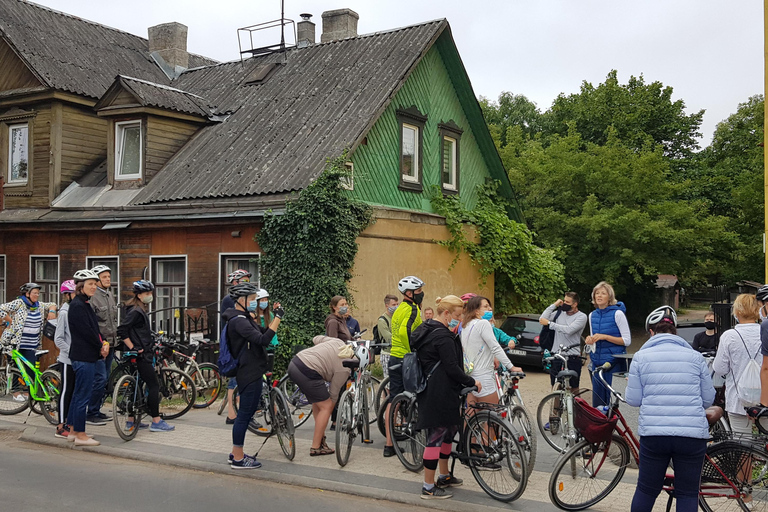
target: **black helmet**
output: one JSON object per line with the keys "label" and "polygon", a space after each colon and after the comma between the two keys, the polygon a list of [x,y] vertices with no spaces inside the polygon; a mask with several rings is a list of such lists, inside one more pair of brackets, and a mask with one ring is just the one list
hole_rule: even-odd
{"label": "black helmet", "polygon": [[763,302],[768,302],[768,285],[763,285],[757,290],[756,295],[756,300]]}
{"label": "black helmet", "polygon": [[26,283],[20,287],[20,293],[23,295],[35,289],[41,290],[42,286],[36,283],[32,282],[27,282],[29,283]]}
{"label": "black helmet", "polygon": [[250,295],[257,295],[259,291],[259,287],[252,283],[242,283],[230,287],[229,291],[229,295],[236,301],[239,297],[246,297]]}
{"label": "black helmet", "polygon": [[146,292],[150,292],[154,290],[154,285],[150,281],[144,280],[140,280],[133,283],[133,290],[134,294],[138,294]]}

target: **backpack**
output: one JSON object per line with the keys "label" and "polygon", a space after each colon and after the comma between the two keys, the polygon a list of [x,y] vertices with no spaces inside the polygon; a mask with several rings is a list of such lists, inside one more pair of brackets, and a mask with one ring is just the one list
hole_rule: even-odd
{"label": "backpack", "polygon": [[220,374],[229,377],[235,377],[236,375],[239,363],[239,358],[243,351],[249,343],[245,345],[236,359],[230,351],[228,340],[228,323],[226,323],[222,329],[219,344],[219,354],[217,364]]}
{"label": "backpack", "polygon": [[[382,344],[387,343],[380,334],[378,327],[378,322],[377,320],[377,324],[373,328],[372,333],[373,331],[373,342],[376,344]],[[375,355],[379,355],[381,353],[382,347],[375,347],[372,349]],[[383,318],[389,322],[386,315],[381,315],[378,320],[379,320]]]}
{"label": "backpack", "polygon": [[403,385],[405,390],[417,394],[422,392],[426,389],[428,381],[431,377],[435,370],[440,364],[440,360],[425,377],[421,365],[415,352],[409,352],[403,357],[402,364],[402,373]]}
{"label": "backpack", "polygon": [[[738,382],[735,382],[737,395],[743,406],[748,407],[760,404],[761,390],[761,366],[754,360],[756,354],[750,358],[743,372],[739,377]],[[736,331],[740,338],[747,352],[748,356],[750,355],[748,348],[741,334]]]}
{"label": "backpack", "polygon": [[[542,327],[539,336],[539,345],[544,349],[549,350],[551,353],[553,348],[554,343],[555,331],[550,328],[548,324]],[[555,316],[551,321],[551,323],[557,322],[556,321],[562,312],[563,311],[558,310]]]}

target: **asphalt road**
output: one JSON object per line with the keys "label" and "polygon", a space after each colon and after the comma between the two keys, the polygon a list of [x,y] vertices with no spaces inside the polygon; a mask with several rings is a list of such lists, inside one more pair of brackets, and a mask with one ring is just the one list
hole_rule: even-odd
{"label": "asphalt road", "polygon": [[68,449],[61,449],[25,443],[15,440],[18,433],[12,434],[0,432],[0,511],[33,512],[60,510],[74,510],[86,512],[153,510],[195,512],[207,512],[220,510],[263,510],[329,512],[359,511],[374,512],[410,512],[427,509],[324,491],[290,486],[255,480],[149,464]]}

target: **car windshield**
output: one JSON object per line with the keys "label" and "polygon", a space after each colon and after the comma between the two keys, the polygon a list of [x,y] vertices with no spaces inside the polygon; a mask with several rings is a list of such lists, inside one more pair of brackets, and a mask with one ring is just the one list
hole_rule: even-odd
{"label": "car windshield", "polygon": [[696,334],[706,331],[704,327],[696,326],[689,326],[685,327],[680,325],[677,330],[677,335],[681,337],[687,341],[687,342],[692,344]]}
{"label": "car windshield", "polygon": [[516,336],[524,332],[538,334],[542,327],[538,321],[521,318],[508,318],[503,324],[501,329],[508,334]]}

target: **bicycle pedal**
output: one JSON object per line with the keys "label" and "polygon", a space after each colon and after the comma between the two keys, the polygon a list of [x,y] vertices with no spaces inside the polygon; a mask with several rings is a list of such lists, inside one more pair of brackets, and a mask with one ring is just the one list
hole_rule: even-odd
{"label": "bicycle pedal", "polygon": [[362,442],[366,444],[372,444],[374,441],[371,439],[363,439],[363,441]]}

